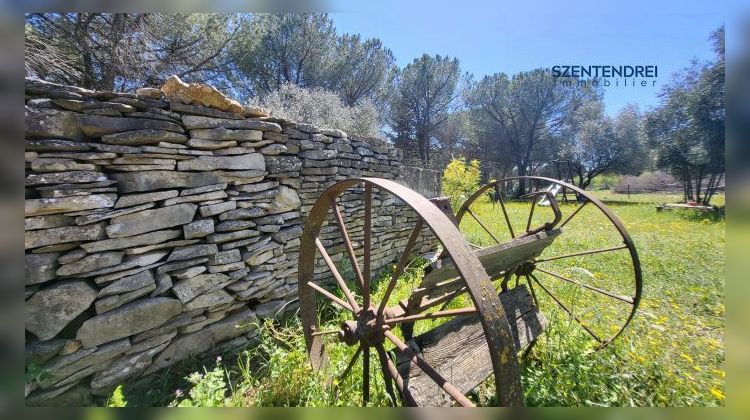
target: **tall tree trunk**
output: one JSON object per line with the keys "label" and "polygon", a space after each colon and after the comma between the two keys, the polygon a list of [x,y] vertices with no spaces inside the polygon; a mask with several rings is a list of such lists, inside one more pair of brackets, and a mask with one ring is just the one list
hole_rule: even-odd
{"label": "tall tree trunk", "polygon": [[704,199],[705,205],[709,205],[712,198],[716,192],[721,183],[723,176],[723,172],[718,174],[712,174],[710,185],[707,188],[706,194],[704,195]]}
{"label": "tall tree trunk", "polygon": [[697,171],[696,180],[696,197],[695,201],[698,203],[702,203],[701,195],[702,185],[703,176],[704,176],[702,167]]}
{"label": "tall tree trunk", "polygon": [[586,190],[593,180],[594,177],[587,175],[580,185],[580,188]]}
{"label": "tall tree trunk", "polygon": [[83,60],[83,71],[81,77],[81,82],[83,88],[96,89],[93,66],[93,60],[88,38],[84,35],[88,32],[88,27],[93,19],[93,14],[78,13],[76,16],[76,20],[74,32],[74,36]]}
{"label": "tall tree trunk", "polygon": [[693,188],[691,174],[689,168],[686,168],[685,171],[686,193],[686,202],[689,201],[693,201],[694,199]]}
{"label": "tall tree trunk", "polygon": [[686,203],[688,202],[687,193],[687,182],[688,181],[684,180],[682,182],[682,198]]}
{"label": "tall tree trunk", "polygon": [[[126,15],[121,13],[115,13],[113,17],[112,24],[109,35],[110,49],[111,47],[110,55],[113,61],[118,59],[119,49],[119,44],[124,36],[126,23],[125,21]],[[103,75],[100,84],[100,89],[104,90],[115,91],[115,71],[114,64],[110,62],[103,70]]]}
{"label": "tall tree trunk", "polygon": [[[519,197],[525,193],[526,187],[526,180],[520,177],[517,190],[515,194],[516,197]],[[527,170],[525,162],[518,162],[517,165],[518,176],[521,177],[526,176]]]}

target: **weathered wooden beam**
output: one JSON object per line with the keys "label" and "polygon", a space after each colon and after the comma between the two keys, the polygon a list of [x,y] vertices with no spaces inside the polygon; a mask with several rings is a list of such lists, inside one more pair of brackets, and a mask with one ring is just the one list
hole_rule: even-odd
{"label": "weathered wooden beam", "polygon": [[[389,307],[386,311],[392,317],[418,313],[449,300],[466,287],[463,281],[458,275],[449,257],[433,262],[431,269],[424,277],[419,287],[413,291],[409,298],[402,301],[397,305]],[[558,228],[552,230],[514,239],[508,242],[475,251],[491,279],[497,278],[506,271],[515,267],[538,256],[561,232]]]}
{"label": "weathered wooden beam", "polygon": [[[541,232],[525,237],[520,237],[504,243],[477,250],[476,253],[490,278],[496,278],[506,271],[515,267],[524,262],[528,261],[537,256],[561,233],[559,229],[553,229],[546,232]],[[428,290],[438,284],[457,277],[456,270],[449,258],[445,258],[433,264],[433,269],[423,279],[419,289]]]}
{"label": "weathered wooden beam", "polygon": [[[410,347],[442,376],[465,394],[472,390],[490,376],[493,370],[488,347],[478,315],[457,317],[407,342]],[[542,333],[548,321],[534,305],[533,300],[525,285],[521,285],[499,295],[501,302],[508,317],[514,342],[512,344],[517,352],[522,351]],[[397,369],[412,397],[419,406],[447,406],[453,404],[453,399],[449,396],[405,355],[395,350],[397,358]]]}

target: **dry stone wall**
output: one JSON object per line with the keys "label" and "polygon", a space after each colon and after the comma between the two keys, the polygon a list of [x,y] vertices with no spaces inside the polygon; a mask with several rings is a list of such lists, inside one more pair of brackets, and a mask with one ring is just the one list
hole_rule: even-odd
{"label": "dry stone wall", "polygon": [[[162,89],[144,88],[132,93],[95,91],[26,79],[26,171],[25,234],[26,363],[31,379],[26,385],[27,404],[84,403],[91,394],[105,394],[127,379],[148,375],[181,360],[209,352],[220,352],[251,345],[257,335],[257,321],[294,308],[297,291],[297,260],[304,217],[323,190],[338,180],[359,176],[397,178],[401,156],[398,150],[381,140],[350,137],[345,132],[269,117],[265,110],[244,108],[211,87],[185,84],[173,77]],[[403,247],[416,218],[406,205],[376,190],[373,263],[375,270],[388,266]],[[357,249],[361,254],[362,220],[361,190],[344,195],[340,204]],[[344,250],[334,224],[328,223],[321,235],[334,260],[342,261]],[[418,246],[426,251],[431,245],[427,234]],[[323,282],[327,277],[321,261],[318,271]]]}

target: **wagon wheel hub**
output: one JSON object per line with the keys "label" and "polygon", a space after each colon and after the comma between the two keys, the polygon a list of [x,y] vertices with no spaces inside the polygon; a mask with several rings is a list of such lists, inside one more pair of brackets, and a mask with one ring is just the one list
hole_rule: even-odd
{"label": "wagon wheel hub", "polygon": [[526,276],[531,275],[536,268],[535,263],[530,261],[527,261],[520,265],[516,270],[515,274],[518,276]]}
{"label": "wagon wheel hub", "polygon": [[381,344],[385,341],[385,326],[377,321],[375,309],[371,307],[365,310],[361,310],[356,316],[356,319],[344,321],[341,325],[341,329],[338,333],[338,340],[350,346],[354,346],[360,343],[367,346],[375,346]]}

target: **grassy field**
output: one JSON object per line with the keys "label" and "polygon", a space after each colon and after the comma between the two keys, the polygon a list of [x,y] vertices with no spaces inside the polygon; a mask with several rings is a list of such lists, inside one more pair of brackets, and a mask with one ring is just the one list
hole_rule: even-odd
{"label": "grassy field", "polygon": [[[593,193],[596,197],[609,203],[617,202],[628,203],[652,203],[656,204],[684,202],[684,198],[682,194],[674,193],[669,193],[627,194],[622,194],[607,190],[600,190],[598,191],[593,191]],[[725,196],[722,194],[717,194],[712,198],[711,203],[712,205],[723,206],[725,203]]]}
{"label": "grassy field", "polygon": [[[596,351],[592,338],[537,287],[536,293],[550,325],[527,357],[521,360],[522,378],[527,406],[715,406],[724,404],[724,271],[725,221],[679,212],[655,212],[655,204],[677,200],[655,195],[624,196],[607,192],[597,192],[626,226],[636,244],[643,270],[643,291],[639,309],[624,333],[606,348]],[[145,390],[126,386],[109,401],[116,406],[124,398],[132,405],[271,406],[299,406],[360,405],[361,370],[357,366],[343,383],[327,382],[327,372],[314,373],[308,363],[299,322],[292,318],[280,324],[264,323],[259,346],[227,360],[182,364]],[[619,251],[551,261],[545,269],[623,295],[634,295],[633,270],[628,251]],[[629,305],[540,274],[539,279],[601,338],[617,331],[629,312]],[[559,238],[542,254],[542,258],[621,244],[621,239],[608,221],[590,204],[567,224]],[[510,238],[499,208],[488,203],[473,206],[474,213],[503,240]],[[416,260],[405,273],[391,301],[406,297],[420,278],[421,268]],[[372,405],[388,405],[376,355],[372,355]],[[332,344],[329,348],[332,372],[342,372],[355,348]],[[470,242],[484,246],[494,243],[475,221],[467,220],[460,225]],[[529,206],[520,202],[507,204],[516,232],[524,229]],[[491,404],[494,391],[491,379],[469,396],[478,404]],[[323,310],[330,328],[334,328],[346,315],[331,308]],[[373,284],[374,302],[382,295],[388,273],[384,273]],[[549,219],[549,209],[538,207],[531,226]],[[441,320],[418,323],[416,333],[429,329]],[[571,204],[562,206],[563,214],[569,214],[576,208]],[[467,306],[466,298],[452,303],[452,307]]]}

